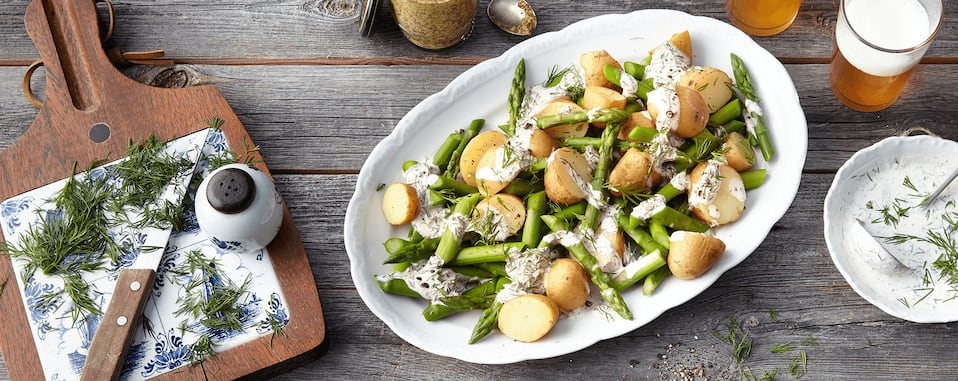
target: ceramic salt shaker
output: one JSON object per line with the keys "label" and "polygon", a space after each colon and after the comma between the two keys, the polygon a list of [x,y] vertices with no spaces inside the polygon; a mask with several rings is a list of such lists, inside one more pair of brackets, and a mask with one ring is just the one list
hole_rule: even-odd
{"label": "ceramic salt shaker", "polygon": [[254,167],[243,164],[230,164],[219,168],[210,173],[201,183],[196,193],[195,211],[200,228],[207,236],[233,247],[248,251],[253,251],[263,248],[273,240],[279,231],[283,216],[282,200],[269,176]]}

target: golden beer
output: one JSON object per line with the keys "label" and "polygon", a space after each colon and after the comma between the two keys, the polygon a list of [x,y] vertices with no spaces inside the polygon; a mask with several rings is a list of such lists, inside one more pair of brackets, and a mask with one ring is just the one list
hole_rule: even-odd
{"label": "golden beer", "polygon": [[857,111],[870,112],[883,110],[893,104],[898,98],[911,75],[917,66],[901,74],[889,76],[879,76],[871,75],[860,70],[848,62],[839,49],[835,49],[830,68],[830,83],[834,94],[843,104]]}
{"label": "golden beer", "polygon": [[801,0],[726,0],[726,7],[727,15],[732,24],[750,35],[761,36],[768,36],[780,33],[789,27],[793,22],[801,4]]}
{"label": "golden beer", "polygon": [[898,99],[924,53],[940,27],[942,16],[942,0],[842,0],[835,31],[835,47],[830,67],[830,85],[835,96],[848,107],[858,111],[871,112],[882,110],[890,106]]}

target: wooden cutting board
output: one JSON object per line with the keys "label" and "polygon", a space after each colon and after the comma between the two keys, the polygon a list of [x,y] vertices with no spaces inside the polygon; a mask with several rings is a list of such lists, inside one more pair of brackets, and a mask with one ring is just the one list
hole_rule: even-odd
{"label": "wooden cutting board", "polygon": [[[25,19],[26,27],[42,58],[46,74],[46,97],[35,121],[17,141],[0,154],[0,201],[67,177],[74,162],[82,167],[97,159],[122,155],[131,139],[138,141],[152,133],[163,141],[186,135],[206,127],[209,117],[224,118],[223,130],[231,148],[254,144],[242,124],[220,92],[214,86],[200,86],[183,89],[162,89],[140,84],[122,74],[110,62],[101,43],[94,0],[32,0],[27,9]],[[301,360],[320,355],[324,348],[325,327],[320,300],[301,239],[287,209],[280,232],[268,248],[275,272],[288,302],[290,318],[284,335],[265,335],[245,344],[222,352],[198,366],[189,366],[161,375],[158,379],[230,379],[267,372],[292,360]],[[0,281],[11,281],[0,296],[0,349],[12,380],[36,380],[44,377],[9,257],[0,255]],[[257,166],[268,174],[268,168],[259,160]],[[253,159],[261,159],[255,151]]]}

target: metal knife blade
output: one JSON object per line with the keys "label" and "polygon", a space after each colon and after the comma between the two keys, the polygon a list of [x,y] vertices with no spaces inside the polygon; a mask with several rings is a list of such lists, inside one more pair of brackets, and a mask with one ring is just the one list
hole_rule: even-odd
{"label": "metal knife blade", "polygon": [[[147,237],[137,258],[131,266],[119,271],[113,295],[90,345],[80,380],[117,380],[120,375],[132,337],[137,327],[154,281],[156,271],[164,253],[173,228],[150,227],[145,230]],[[161,204],[169,202],[179,205],[185,195],[198,163],[210,129],[198,133],[196,145],[186,152],[186,156],[193,164],[191,169],[180,174],[167,186],[157,200]]]}

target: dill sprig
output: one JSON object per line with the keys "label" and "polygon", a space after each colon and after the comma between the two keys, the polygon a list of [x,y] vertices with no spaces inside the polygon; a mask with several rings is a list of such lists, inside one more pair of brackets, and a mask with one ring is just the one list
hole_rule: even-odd
{"label": "dill sprig", "polygon": [[549,70],[547,78],[543,83],[543,87],[554,87],[558,85],[561,81],[565,74],[569,72],[573,67],[567,67],[563,69],[559,69],[558,66],[552,66]]}
{"label": "dill sprig", "polygon": [[779,371],[778,369],[775,369],[771,370],[766,370],[764,371],[760,380],[765,381],[775,381],[775,377],[776,377]]}
{"label": "dill sprig", "polygon": [[125,209],[131,207],[142,209],[143,218],[138,221],[123,221],[131,222],[134,227],[141,228],[147,226],[153,226],[163,228],[179,225],[180,213],[170,214],[167,205],[161,205],[158,210],[153,204],[167,185],[178,176],[194,166],[187,156],[173,156],[164,149],[164,144],[152,134],[138,145],[131,141],[125,155],[125,159],[112,167],[111,171],[120,177],[123,181],[110,200],[108,208],[119,215],[123,215]]}
{"label": "dill sprig", "polygon": [[[181,329],[186,329],[186,323],[190,320],[198,322],[203,326],[212,330],[243,330],[241,319],[243,312],[241,308],[248,298],[251,279],[248,275],[239,285],[232,281],[222,269],[218,259],[204,257],[198,249],[187,253],[185,262],[173,268],[170,273],[180,276],[173,279],[185,290],[178,300],[179,308],[173,313],[177,316],[185,316],[189,318],[181,323]],[[205,332],[191,347],[191,362],[200,362],[213,354],[215,344]],[[182,283],[177,279],[187,279]]]}
{"label": "dill sprig", "polygon": [[8,279],[6,279],[2,282],[0,282],[0,296],[2,296],[8,281]]}
{"label": "dill sprig", "polygon": [[773,347],[770,351],[775,354],[783,354],[791,352],[795,350],[796,346],[791,342],[784,342],[786,343],[781,343]]}
{"label": "dill sprig", "polygon": [[725,326],[727,333],[721,336],[718,332],[713,332],[713,336],[730,345],[732,350],[732,355],[736,363],[740,363],[750,355],[753,339],[749,337],[749,331],[741,326],[736,318],[730,317]]}

